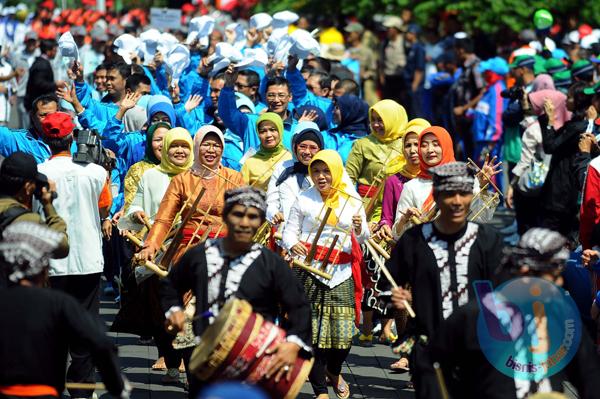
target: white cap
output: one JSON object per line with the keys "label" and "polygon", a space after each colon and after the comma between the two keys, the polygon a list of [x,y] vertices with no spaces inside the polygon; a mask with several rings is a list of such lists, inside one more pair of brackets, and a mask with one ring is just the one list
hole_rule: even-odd
{"label": "white cap", "polygon": [[60,53],[63,58],[69,58],[73,60],[79,60],[78,48],[71,33],[68,31],[61,35],[58,41],[58,45]]}
{"label": "white cap", "polygon": [[169,33],[165,32],[161,33],[161,38],[157,48],[157,51],[161,52],[163,55],[168,53],[175,45],[179,43],[179,40],[173,35]]}
{"label": "white cap", "polygon": [[243,49],[246,43],[244,27],[238,22],[229,23],[225,28],[226,31],[231,31],[234,33],[234,37],[232,38],[232,42],[229,43],[239,50]]}
{"label": "white cap", "polygon": [[293,12],[285,10],[287,11],[282,11],[274,14],[272,22],[273,28],[277,28],[286,27],[295,22],[299,19],[299,15]]}
{"label": "white cap", "polygon": [[156,29],[152,28],[145,31],[140,34],[139,39],[141,43],[140,48],[144,56],[144,64],[147,65],[152,61],[156,53],[158,45],[161,39],[161,33]]}
{"label": "white cap", "polygon": [[578,31],[577,30],[573,30],[567,34],[566,39],[568,40],[568,44],[578,44],[580,41],[580,35]]}
{"label": "white cap", "polygon": [[244,58],[241,52],[230,44],[225,42],[221,42],[216,45],[214,54],[208,58],[208,62],[218,61],[223,59],[227,59],[231,62],[236,63],[241,62]]}
{"label": "white cap", "polygon": [[132,54],[137,54],[141,44],[139,40],[135,37],[130,34],[122,34],[114,40],[113,45],[117,48],[117,52],[124,60],[128,64],[132,64]]}
{"label": "white cap", "polygon": [[181,76],[185,69],[189,66],[190,62],[190,54],[189,50],[185,45],[181,44],[175,44],[167,54],[164,60],[167,71],[172,77],[172,85],[176,84],[179,80]]}
{"label": "white cap", "polygon": [[317,56],[319,56],[321,50],[319,44],[309,32],[302,29],[298,29],[292,32],[290,36],[294,43],[290,49],[289,53],[292,55],[296,55],[299,59],[303,59],[307,58],[311,54]]}
{"label": "white cap", "polygon": [[600,31],[596,30],[593,30],[591,34],[587,35],[583,38],[581,40],[580,44],[582,48],[587,49],[591,48],[591,46],[595,43],[599,42],[600,36]]}
{"label": "white cap", "polygon": [[265,50],[261,48],[250,48],[245,50],[244,55],[245,59],[234,66],[239,69],[247,69],[251,67],[264,68],[268,65],[268,56]]}
{"label": "white cap", "polygon": [[295,42],[289,35],[285,35],[284,37],[279,40],[273,54],[274,59],[278,62],[282,62],[285,65],[287,65],[287,60],[290,53],[290,49],[294,46]]}
{"label": "white cap", "polygon": [[189,44],[196,39],[198,39],[202,47],[207,47],[209,43],[209,35],[213,32],[215,25],[215,18],[205,15],[204,16],[196,17],[191,20],[189,24],[189,29],[187,38],[185,43]]}
{"label": "white cap", "polygon": [[250,28],[254,28],[258,30],[262,30],[270,26],[273,20],[273,19],[269,14],[265,13],[258,13],[256,14],[255,14],[250,18],[249,23]]}

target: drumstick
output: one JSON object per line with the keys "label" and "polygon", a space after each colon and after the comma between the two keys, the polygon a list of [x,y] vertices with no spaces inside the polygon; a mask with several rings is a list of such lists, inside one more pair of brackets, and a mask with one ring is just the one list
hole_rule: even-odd
{"label": "drumstick", "polygon": [[[391,274],[383,262],[378,258],[376,254],[376,250],[372,247],[368,240],[366,243],[368,249],[374,254],[373,258],[378,265],[385,276],[390,282],[393,288],[398,288],[398,286]],[[402,302],[406,309],[408,313],[413,319],[416,315],[410,304],[404,299]]]}
{"label": "drumstick", "polygon": [[105,384],[101,383],[84,383],[70,382],[66,382],[65,384],[65,388],[70,389],[92,390],[106,390]]}
{"label": "drumstick", "polygon": [[304,264],[310,265],[316,253],[318,241],[323,231],[329,217],[333,209],[327,206],[327,209],[315,236],[309,252],[305,259]]}

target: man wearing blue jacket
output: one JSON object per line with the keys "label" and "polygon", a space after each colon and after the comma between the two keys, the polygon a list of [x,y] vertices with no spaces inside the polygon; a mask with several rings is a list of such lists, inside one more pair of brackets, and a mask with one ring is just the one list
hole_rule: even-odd
{"label": "man wearing blue jacket", "polygon": [[[256,122],[259,116],[255,114],[246,114],[240,111],[236,105],[236,98],[234,88],[236,81],[236,74],[231,64],[225,73],[225,84],[220,93],[218,104],[218,113],[224,124],[231,131],[242,139],[244,151],[248,151],[251,147],[257,150],[260,146],[260,141],[258,137]],[[266,99],[269,112],[277,113],[284,120],[284,127],[283,144],[289,150],[291,149],[292,133],[297,122],[288,108],[289,103],[292,99],[289,83],[284,77],[275,77],[268,80],[266,86]]]}

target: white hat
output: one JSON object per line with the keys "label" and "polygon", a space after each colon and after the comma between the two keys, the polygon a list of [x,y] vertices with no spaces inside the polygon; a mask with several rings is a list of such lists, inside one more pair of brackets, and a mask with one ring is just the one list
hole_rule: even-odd
{"label": "white hat", "polygon": [[235,35],[231,44],[237,49],[241,50],[245,47],[246,41],[244,28],[239,22],[234,22],[227,25],[225,29],[231,31],[233,31]]}
{"label": "white hat", "polygon": [[255,14],[250,18],[249,23],[250,28],[254,28],[258,30],[262,30],[270,26],[273,20],[273,19],[269,14],[265,13],[258,13],[256,14]]}
{"label": "white hat", "polygon": [[225,42],[221,42],[216,45],[214,54],[208,58],[208,62],[218,61],[222,59],[227,59],[231,62],[236,63],[241,62],[244,58],[240,50],[237,49],[230,44]]}
{"label": "white hat", "polygon": [[179,43],[179,40],[173,35],[169,33],[165,32],[161,33],[161,38],[157,48],[157,51],[161,52],[163,55],[168,53],[175,45]]}
{"label": "white hat", "polygon": [[290,50],[295,43],[295,42],[289,35],[285,35],[277,44],[273,54],[273,58],[278,62],[281,62],[287,65],[287,60],[290,53]]}
{"label": "white hat", "polygon": [[247,69],[251,67],[264,68],[268,65],[268,56],[265,50],[261,48],[254,48],[250,49],[246,49],[244,54],[245,59],[235,65],[239,69]]}
{"label": "white hat", "polygon": [[290,49],[289,53],[292,55],[296,55],[299,59],[303,59],[307,58],[311,54],[317,56],[319,55],[321,50],[319,44],[309,32],[302,29],[298,29],[292,32],[290,36],[294,43]]}
{"label": "white hat", "polygon": [[563,41],[566,44],[578,44],[580,41],[580,35],[578,31],[577,30],[573,30],[566,35]]}
{"label": "white hat", "polygon": [[384,19],[383,24],[383,26],[387,28],[394,28],[399,30],[402,29],[403,24],[403,20],[399,17],[395,16],[388,16]]}
{"label": "white hat", "polygon": [[132,59],[131,57],[133,53],[137,54],[140,47],[140,41],[135,37],[130,34],[122,34],[114,40],[113,44],[117,49],[117,54],[121,56],[127,64],[132,64]]}
{"label": "white hat", "polygon": [[345,48],[343,44],[337,43],[333,43],[329,44],[323,44],[321,47],[321,57],[329,60],[340,61],[345,58]]}
{"label": "white hat", "polygon": [[196,17],[191,20],[189,24],[189,32],[186,41],[188,45],[196,39],[198,39],[202,47],[207,47],[209,43],[209,35],[213,32],[215,25],[215,18],[205,15],[204,16]]}
{"label": "white hat", "polygon": [[178,82],[181,76],[185,69],[189,66],[190,62],[190,54],[189,50],[185,45],[181,44],[174,45],[166,56],[164,61],[167,71],[172,77],[172,83],[173,85]]}
{"label": "white hat", "polygon": [[273,17],[272,24],[274,29],[277,28],[286,27],[295,22],[299,19],[299,15],[293,12],[285,10],[287,11],[282,11],[274,14]]}
{"label": "white hat", "polygon": [[68,31],[61,35],[58,41],[58,45],[61,56],[65,58],[69,58],[73,60],[79,60],[78,48],[71,33]]}
{"label": "white hat", "polygon": [[141,33],[139,37],[141,44],[140,48],[144,57],[144,64],[147,65],[152,61],[156,53],[159,42],[161,39],[161,33],[156,29],[152,28]]}
{"label": "white hat", "polygon": [[591,48],[591,46],[595,43],[599,42],[600,35],[600,31],[596,30],[593,30],[592,33],[582,38],[580,44],[582,48],[587,49]]}

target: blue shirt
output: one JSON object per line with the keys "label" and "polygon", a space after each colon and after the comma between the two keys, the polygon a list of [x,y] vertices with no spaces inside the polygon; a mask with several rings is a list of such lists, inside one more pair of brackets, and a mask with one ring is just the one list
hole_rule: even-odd
{"label": "blue shirt", "polygon": [[6,157],[17,151],[21,151],[28,154],[32,155],[35,159],[37,163],[41,163],[47,160],[52,155],[49,147],[41,138],[37,137],[29,130],[20,129],[18,130],[13,130],[6,127],[0,127],[0,155]]}

